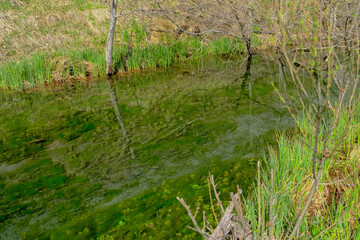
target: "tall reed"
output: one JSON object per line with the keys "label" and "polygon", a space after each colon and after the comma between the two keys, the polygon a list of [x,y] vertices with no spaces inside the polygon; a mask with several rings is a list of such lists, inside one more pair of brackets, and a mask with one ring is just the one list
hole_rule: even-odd
{"label": "tall reed", "polygon": [[[245,204],[247,216],[253,224],[254,235],[266,237],[269,224],[269,210],[271,183],[270,174],[271,168],[274,174],[273,205],[272,211],[276,213],[275,222],[273,223],[275,239],[284,239],[291,228],[295,217],[297,217],[307,198],[312,181],[312,163],[311,156],[313,151],[314,137],[314,126],[304,117],[300,122],[300,131],[291,137],[287,137],[282,134],[278,135],[278,150],[271,149],[269,158],[261,169],[260,189],[256,188],[255,192],[260,190],[261,194],[259,196],[255,194]],[[358,239],[360,235],[359,221],[360,210],[359,198],[360,194],[359,185],[358,161],[360,153],[357,141],[360,131],[356,126],[360,123],[359,115],[351,120],[347,114],[343,113],[339,122],[334,131],[334,136],[341,134],[346,125],[351,121],[352,128],[348,131],[348,137],[341,144],[338,150],[330,161],[326,162],[318,191],[311,204],[306,217],[300,228],[300,232],[306,234],[306,239]],[[360,105],[357,105],[356,113],[360,111]],[[259,216],[265,217],[259,223]],[[262,226],[258,232],[259,224]],[[326,132],[322,131],[320,135]]]}

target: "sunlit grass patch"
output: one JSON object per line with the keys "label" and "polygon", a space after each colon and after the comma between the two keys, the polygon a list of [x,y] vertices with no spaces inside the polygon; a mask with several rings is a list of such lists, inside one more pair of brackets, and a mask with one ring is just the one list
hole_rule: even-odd
{"label": "sunlit grass patch", "polygon": [[[341,144],[330,160],[325,165],[319,188],[313,199],[299,231],[306,233],[310,239],[356,239],[360,236],[359,225],[360,210],[359,197],[360,193],[359,186],[359,148],[358,139],[359,131],[356,127],[359,121],[358,117],[351,120],[345,112],[335,129],[333,138],[341,133],[349,120],[352,124],[346,139]],[[261,171],[261,195],[259,199],[255,191],[252,198],[246,202],[247,216],[252,223],[256,235],[259,225],[258,217],[259,213],[258,204],[260,200],[261,209],[268,207],[270,196],[270,168],[274,174],[274,197],[275,201],[273,210],[276,215],[274,227],[275,237],[280,239],[286,235],[294,222],[306,200],[312,184],[312,161],[313,147],[312,142],[314,138],[313,126],[305,119],[300,122],[301,129],[305,136],[301,135],[299,131],[291,137],[286,137],[281,134],[278,138],[278,148],[270,150],[270,157],[267,165]],[[260,236],[266,234],[263,225],[260,229]],[[270,221],[264,213],[265,221]]]}
{"label": "sunlit grass patch", "polygon": [[47,63],[47,55],[41,54],[36,54],[29,59],[24,61],[7,63],[0,65],[0,88],[7,89],[22,89],[27,86],[33,86],[44,83],[50,79],[51,80],[52,66]]}

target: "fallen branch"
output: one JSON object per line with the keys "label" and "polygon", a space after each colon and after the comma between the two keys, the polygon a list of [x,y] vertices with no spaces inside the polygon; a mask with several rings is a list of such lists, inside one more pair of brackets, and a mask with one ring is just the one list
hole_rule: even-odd
{"label": "fallen branch", "polygon": [[[187,213],[194,225],[194,227],[187,226],[191,229],[201,234],[205,239],[210,240],[221,240],[229,238],[236,240],[253,240],[254,238],[249,225],[246,221],[243,216],[242,208],[240,199],[241,191],[238,186],[238,191],[236,194],[230,193],[232,199],[225,211],[219,197],[220,193],[217,192],[215,183],[213,175],[209,174],[209,182],[208,182],[211,198],[210,182],[213,187],[214,192],[219,206],[222,210],[222,216],[219,222],[217,220],[214,209],[213,212],[214,216],[216,219],[217,225],[215,229],[211,227],[208,220],[207,220],[205,212],[203,212],[203,229],[200,229],[199,225],[196,220],[196,213],[195,215],[191,212],[190,208],[182,198],[177,197],[178,201],[184,206],[187,211]],[[199,209],[198,205],[196,212],[197,213]],[[237,214],[234,213],[234,208],[235,210]],[[206,232],[207,229],[210,233]]]}

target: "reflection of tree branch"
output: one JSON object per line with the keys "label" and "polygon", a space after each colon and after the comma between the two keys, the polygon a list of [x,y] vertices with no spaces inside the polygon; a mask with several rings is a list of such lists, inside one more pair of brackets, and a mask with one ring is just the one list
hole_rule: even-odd
{"label": "reflection of tree branch", "polygon": [[246,83],[249,79],[251,76],[251,72],[252,58],[249,58],[248,56],[247,61],[246,70],[244,74],[240,77],[235,79],[232,83],[233,84],[238,81],[238,80],[243,79],[242,86],[242,90],[244,90]]}
{"label": "reflection of tree branch", "polygon": [[130,144],[131,142],[127,131],[120,113],[119,108],[118,100],[116,94],[113,82],[112,83],[110,79],[108,81],[110,93],[110,97],[112,104],[114,108],[115,114],[116,116],[121,129],[125,144],[128,146],[130,154],[132,159],[135,159],[135,155],[133,150]]}
{"label": "reflection of tree branch", "polygon": [[268,109],[272,109],[275,113],[280,114],[282,114],[279,110],[269,105],[263,103],[251,96],[247,90],[246,86],[249,81],[250,79],[251,81],[251,70],[252,60],[249,61],[249,57],[248,59],[245,73],[240,77],[235,79],[231,84],[235,84],[237,81],[242,80],[241,85],[240,93],[243,97],[244,96],[254,103],[260,106],[266,107]]}
{"label": "reflection of tree branch", "polygon": [[251,72],[252,58],[250,57],[248,57],[246,68],[246,70],[243,76],[243,79],[246,81],[248,81],[251,76]]}

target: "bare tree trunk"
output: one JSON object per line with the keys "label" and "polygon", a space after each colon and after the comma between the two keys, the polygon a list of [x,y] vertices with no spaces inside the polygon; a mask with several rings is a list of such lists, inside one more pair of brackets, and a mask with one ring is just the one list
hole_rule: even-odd
{"label": "bare tree trunk", "polygon": [[[252,42],[253,26],[252,20],[253,16],[252,15],[252,5],[248,6],[247,14],[248,20],[247,24],[243,24],[241,21],[242,34],[242,38],[246,45],[248,55],[248,59],[251,61],[253,56],[252,45],[251,46]],[[237,19],[239,19],[238,16]]]}
{"label": "bare tree trunk", "polygon": [[113,46],[115,30],[116,23],[117,17],[117,6],[118,0],[112,0],[112,4],[110,2],[111,0],[108,0],[108,4],[110,16],[110,23],[108,36],[106,50],[106,75],[111,76],[113,73]]}

